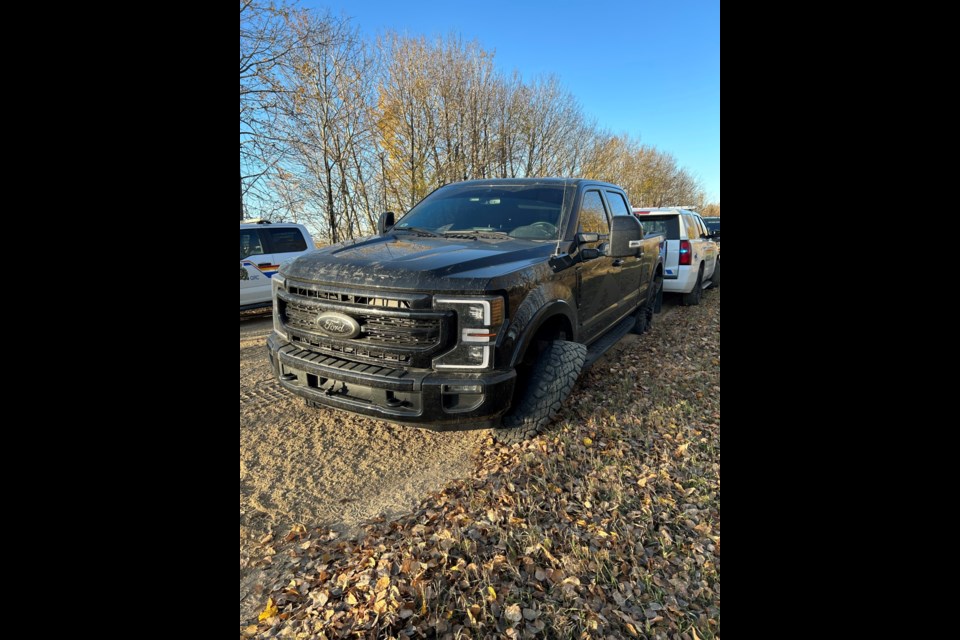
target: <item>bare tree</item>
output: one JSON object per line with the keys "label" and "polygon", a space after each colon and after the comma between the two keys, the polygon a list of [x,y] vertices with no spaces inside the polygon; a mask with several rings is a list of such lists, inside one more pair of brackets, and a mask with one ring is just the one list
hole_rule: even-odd
{"label": "bare tree", "polygon": [[245,210],[307,222],[323,241],[337,242],[373,231],[377,209],[405,210],[438,186],[466,178],[557,176],[583,176],[623,184],[636,205],[690,204],[704,208],[705,198],[700,180],[677,164],[673,156],[625,135],[613,135],[585,118],[579,101],[552,75],[526,82],[516,70],[507,77],[496,69],[493,53],[453,35],[430,40],[387,33],[373,47],[364,42],[348,19],[317,11],[294,10],[290,4],[267,5],[258,0],[241,1],[241,218]]}
{"label": "bare tree", "polygon": [[266,3],[260,0],[240,0],[240,180],[241,218],[252,203],[261,213],[274,207],[273,194],[266,185],[274,168],[281,162],[289,148],[289,141],[281,130],[279,104],[280,97],[292,89],[283,84],[280,70],[294,52],[317,45],[316,33],[301,32],[292,37],[289,22],[298,12],[292,8],[292,3],[283,0],[279,3]]}

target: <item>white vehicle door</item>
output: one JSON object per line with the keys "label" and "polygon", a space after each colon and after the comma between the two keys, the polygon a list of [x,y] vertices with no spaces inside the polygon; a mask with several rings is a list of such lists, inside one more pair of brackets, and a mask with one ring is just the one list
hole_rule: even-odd
{"label": "white vehicle door", "polygon": [[700,252],[703,258],[704,264],[704,279],[711,278],[715,269],[718,252],[715,241],[709,238],[709,230],[699,215],[694,215],[693,219],[697,227],[698,241],[700,244]]}
{"label": "white vehicle door", "polygon": [[263,243],[259,229],[240,229],[240,306],[269,302],[271,298],[271,284],[268,275],[260,268],[270,271],[268,267],[274,267],[273,255],[265,253]]}
{"label": "white vehicle door", "polygon": [[280,264],[296,257],[308,250],[308,238],[304,238],[304,232],[298,227],[270,227],[260,230],[262,236],[267,233],[270,241],[266,243],[272,253],[272,270],[262,269],[271,276],[278,269]]}

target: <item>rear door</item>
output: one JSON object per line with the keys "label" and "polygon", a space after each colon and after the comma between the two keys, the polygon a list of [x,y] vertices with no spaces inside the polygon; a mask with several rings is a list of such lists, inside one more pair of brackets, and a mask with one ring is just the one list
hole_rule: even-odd
{"label": "rear door", "polygon": [[[578,285],[578,305],[583,341],[589,343],[602,333],[617,310],[616,300],[612,297],[610,284],[613,259],[607,256],[601,255],[595,258],[583,259],[581,254],[581,262],[577,267]],[[580,248],[600,248],[609,239],[609,216],[599,189],[590,189],[583,192],[580,203],[578,232],[601,234],[598,243],[584,243]]]}
{"label": "rear door", "polygon": [[637,216],[643,225],[645,236],[660,234],[666,239],[666,255],[664,263],[664,279],[677,279],[679,272],[680,217],[676,214],[641,214]]}
{"label": "rear door", "polygon": [[264,244],[260,228],[240,228],[240,306],[268,302],[271,298],[271,287],[269,276],[260,269],[261,265],[265,267],[273,266],[273,255],[265,251]]}
{"label": "rear door", "polygon": [[708,237],[710,233],[710,231],[706,224],[699,215],[693,216],[697,223],[701,235],[700,239],[702,244],[702,253],[705,264],[704,278],[712,277],[718,255],[718,250],[716,241]]}
{"label": "rear door", "polygon": [[[646,291],[650,279],[649,268],[650,261],[642,258],[638,255],[612,260],[611,284],[614,288],[613,296],[621,312],[617,315],[625,315],[635,309],[641,300],[646,300]],[[605,190],[604,195],[607,201],[610,213],[614,216],[622,215],[626,216],[633,215],[623,194],[613,190]]]}

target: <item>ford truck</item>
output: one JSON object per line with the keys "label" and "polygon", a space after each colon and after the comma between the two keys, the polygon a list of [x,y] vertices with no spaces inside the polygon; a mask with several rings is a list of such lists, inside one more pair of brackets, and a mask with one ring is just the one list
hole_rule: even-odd
{"label": "ford truck", "polygon": [[474,180],[450,184],[435,190],[399,219],[390,211],[380,215],[376,236],[343,242],[304,255],[282,266],[272,279],[274,327],[267,344],[271,365],[282,386],[318,409],[336,409],[436,430],[492,428],[499,442],[514,443],[544,431],[572,389],[581,371],[628,332],[644,333],[663,294],[663,236],[645,237],[623,189],[612,184],[582,179],[529,179]]}

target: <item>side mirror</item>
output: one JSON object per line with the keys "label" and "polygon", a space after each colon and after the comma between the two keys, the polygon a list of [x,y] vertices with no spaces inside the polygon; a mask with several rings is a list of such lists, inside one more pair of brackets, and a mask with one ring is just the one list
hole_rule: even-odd
{"label": "side mirror", "polygon": [[383,235],[393,227],[395,223],[395,213],[388,211],[380,214],[378,221],[378,234]]}
{"label": "side mirror", "polygon": [[579,232],[576,237],[578,244],[599,242],[600,237],[600,233],[595,233]]}
{"label": "side mirror", "polygon": [[582,260],[589,260],[599,258],[602,254],[599,248],[584,248],[580,250],[580,255]]}
{"label": "side mirror", "polygon": [[643,237],[642,225],[635,216],[618,215],[611,218],[611,228],[607,255],[614,258],[637,256]]}

